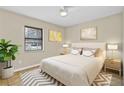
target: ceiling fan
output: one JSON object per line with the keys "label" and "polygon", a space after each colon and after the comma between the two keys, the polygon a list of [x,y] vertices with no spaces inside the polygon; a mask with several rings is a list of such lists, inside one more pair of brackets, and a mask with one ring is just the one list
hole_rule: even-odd
{"label": "ceiling fan", "polygon": [[67,7],[63,6],[61,6],[60,9],[60,16],[64,17],[68,15],[68,11]]}
{"label": "ceiling fan", "polygon": [[79,6],[61,6],[60,9],[60,16],[62,17],[66,17],[67,16],[70,9],[73,10],[71,9],[75,8]]}

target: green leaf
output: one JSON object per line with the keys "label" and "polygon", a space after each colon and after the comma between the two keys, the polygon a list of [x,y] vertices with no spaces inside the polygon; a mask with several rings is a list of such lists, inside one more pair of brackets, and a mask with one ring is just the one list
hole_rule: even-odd
{"label": "green leaf", "polygon": [[13,58],[10,56],[5,56],[4,59],[4,61],[9,61]]}
{"label": "green leaf", "polygon": [[5,39],[1,39],[0,42],[0,43],[4,44],[5,43]]}
{"label": "green leaf", "polygon": [[13,54],[12,59],[13,60],[17,59],[16,58]]}
{"label": "green leaf", "polygon": [[0,58],[5,56],[4,55],[4,54],[0,53]]}
{"label": "green leaf", "polygon": [[10,40],[8,41],[6,41],[5,44],[7,45],[12,41]]}

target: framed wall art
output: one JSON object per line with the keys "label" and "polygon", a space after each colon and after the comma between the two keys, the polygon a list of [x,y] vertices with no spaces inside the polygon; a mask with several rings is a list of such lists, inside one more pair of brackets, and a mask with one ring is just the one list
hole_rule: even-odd
{"label": "framed wall art", "polygon": [[81,29],[80,36],[81,34],[80,39],[83,40],[96,40],[97,38],[97,31],[96,27],[91,27],[89,28],[85,28]]}
{"label": "framed wall art", "polygon": [[62,32],[58,31],[49,30],[49,41],[56,42],[61,42],[62,40]]}

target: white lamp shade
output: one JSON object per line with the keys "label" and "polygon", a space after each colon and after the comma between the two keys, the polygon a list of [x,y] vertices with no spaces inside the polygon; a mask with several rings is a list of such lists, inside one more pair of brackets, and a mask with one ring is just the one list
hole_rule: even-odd
{"label": "white lamp shade", "polygon": [[108,44],[107,47],[108,50],[117,50],[118,48],[118,44]]}
{"label": "white lamp shade", "polygon": [[64,48],[68,48],[70,46],[67,44],[63,44],[62,47]]}

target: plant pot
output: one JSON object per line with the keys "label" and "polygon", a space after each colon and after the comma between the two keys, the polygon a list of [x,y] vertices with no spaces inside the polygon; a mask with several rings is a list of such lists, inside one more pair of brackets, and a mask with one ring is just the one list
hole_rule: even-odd
{"label": "plant pot", "polygon": [[4,64],[6,63],[1,63],[0,61],[0,77],[2,77],[2,71],[3,67],[7,66]]}
{"label": "plant pot", "polygon": [[2,79],[6,79],[12,77],[14,74],[14,69],[11,65],[11,67],[5,68],[2,69]]}

